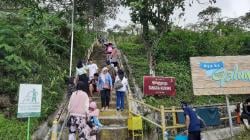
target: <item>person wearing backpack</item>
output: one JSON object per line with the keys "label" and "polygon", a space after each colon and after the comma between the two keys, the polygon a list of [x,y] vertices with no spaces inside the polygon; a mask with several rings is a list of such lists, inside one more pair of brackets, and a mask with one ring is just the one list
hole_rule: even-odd
{"label": "person wearing backpack", "polygon": [[201,122],[197,115],[191,106],[189,106],[186,102],[182,101],[181,104],[181,106],[184,112],[185,119],[185,123],[187,130],[185,132],[188,136],[188,140],[201,140]]}
{"label": "person wearing backpack", "polygon": [[114,87],[116,91],[116,97],[117,95],[116,102],[116,106],[118,112],[119,110],[122,111],[124,110],[124,97],[127,90],[128,82],[127,78],[125,78],[123,70],[118,70],[117,75],[115,79]]}

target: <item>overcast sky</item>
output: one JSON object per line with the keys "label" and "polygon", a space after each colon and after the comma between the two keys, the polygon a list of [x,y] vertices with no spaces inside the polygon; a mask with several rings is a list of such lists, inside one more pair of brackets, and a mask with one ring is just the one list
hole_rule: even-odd
{"label": "overcast sky", "polygon": [[[241,16],[250,11],[250,0],[217,0],[217,2],[211,6],[215,6],[221,8],[222,11],[221,16],[223,17],[227,17],[232,18]],[[209,6],[208,0],[201,0],[199,1],[207,3],[205,4],[199,4],[196,2],[191,6],[193,7],[188,6],[188,1],[190,0],[186,0],[185,13],[184,17],[181,17],[183,18],[179,20],[178,17],[180,10],[175,10],[174,15],[173,14],[172,19],[176,25],[177,24],[181,26],[184,26],[188,24],[189,23],[194,23],[198,21],[198,16],[197,18],[198,13]],[[120,11],[121,12],[117,13],[117,18],[114,20],[109,20],[106,22],[107,26],[107,28],[112,28],[115,24],[119,24],[121,26],[125,26],[132,22],[129,14],[130,12],[129,8],[121,7],[120,6]]]}

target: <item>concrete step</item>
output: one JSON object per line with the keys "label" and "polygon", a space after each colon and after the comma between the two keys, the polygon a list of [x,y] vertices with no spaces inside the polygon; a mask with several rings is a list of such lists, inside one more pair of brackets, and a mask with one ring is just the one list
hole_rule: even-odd
{"label": "concrete step", "polygon": [[119,124],[125,126],[127,125],[127,121],[128,117],[126,116],[117,115],[115,116],[109,116],[99,117],[100,122],[105,126],[106,126],[114,124]]}
{"label": "concrete step", "polygon": [[[95,96],[90,98],[93,100],[96,101],[101,101],[101,96]],[[115,95],[110,97],[111,99],[111,101],[116,101],[116,96]],[[125,97],[125,101],[128,101],[126,99]]]}
{"label": "concrete step", "polygon": [[118,115],[123,116],[128,116],[128,110],[125,109],[124,111],[120,112],[119,112],[115,109],[108,109],[110,110],[100,112],[99,117],[104,117],[117,116],[118,113],[121,113]]}
{"label": "concrete step", "polygon": [[[110,104],[109,108],[112,109],[116,109],[116,100],[114,100],[110,102]],[[101,108],[101,101],[96,101],[97,106],[100,110]],[[124,108],[127,109],[127,104],[126,101],[124,104]]]}
{"label": "concrete step", "polygon": [[128,140],[128,130],[126,126],[118,125],[109,125],[111,126],[107,126],[103,127],[97,136],[97,140]]}

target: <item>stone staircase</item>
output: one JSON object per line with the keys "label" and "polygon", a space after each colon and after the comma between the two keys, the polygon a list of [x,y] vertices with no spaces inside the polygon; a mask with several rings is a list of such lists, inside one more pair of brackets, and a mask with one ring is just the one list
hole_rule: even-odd
{"label": "stone staircase", "polygon": [[[116,110],[116,96],[115,91],[112,91],[111,96],[111,98],[109,110],[101,112],[100,111],[99,118],[99,119],[103,125],[102,129],[101,130],[97,136],[97,140],[129,140],[128,135],[127,123],[128,115],[128,108],[126,96],[125,97],[124,101],[125,105],[125,109],[121,112]],[[105,64],[105,60],[106,56],[103,52],[103,48],[100,48],[102,47],[96,45],[94,48],[93,53],[90,58],[97,64],[100,71]],[[94,93],[92,100],[96,102],[99,110],[100,108],[101,110],[101,98],[100,93]],[[63,140],[68,140],[68,128],[64,126],[62,135],[60,139]]]}
{"label": "stone staircase", "polygon": [[[111,100],[110,105],[109,110],[101,112],[100,113],[99,119],[104,126],[102,127],[100,132],[98,136],[97,137],[98,140],[127,140],[128,135],[127,128],[127,123],[128,115],[127,106],[123,112],[121,112],[116,110],[116,102],[115,104],[116,98],[114,92],[114,90],[112,94],[111,92],[112,102]],[[97,102],[98,109],[99,108],[101,108],[101,104],[100,100],[101,100],[99,95],[94,95],[97,97],[93,99],[93,100]],[[126,104],[125,105],[126,107]]]}
{"label": "stone staircase", "polygon": [[[124,100],[125,104],[125,108],[123,112],[117,111],[116,108],[116,95],[115,91],[112,91],[111,94],[111,98],[110,103],[109,110],[101,112],[99,118],[101,122],[104,126],[102,127],[100,132],[97,137],[97,140],[127,140],[128,138],[127,122],[128,116],[128,107],[126,97]],[[104,53],[103,52],[103,48],[100,46],[95,46],[94,49],[93,53],[91,56],[91,57],[93,60],[98,66],[101,71],[102,68],[105,64],[105,59],[106,57]],[[101,109],[101,98],[99,93],[94,93],[92,100],[94,100],[97,104],[98,108]]]}

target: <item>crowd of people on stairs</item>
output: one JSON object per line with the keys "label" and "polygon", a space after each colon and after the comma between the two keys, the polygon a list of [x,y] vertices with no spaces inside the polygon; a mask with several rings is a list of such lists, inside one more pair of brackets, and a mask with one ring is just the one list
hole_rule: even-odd
{"label": "crowd of people on stairs", "polygon": [[[69,102],[68,107],[69,117],[67,123],[69,130],[69,140],[75,140],[78,135],[80,140],[95,140],[96,136],[100,129],[103,125],[101,123],[98,118],[100,111],[108,111],[110,106],[110,100],[112,91],[116,91],[116,111],[124,111],[124,100],[128,85],[128,81],[124,74],[124,71],[119,67],[118,60],[119,56],[119,52],[117,48],[114,44],[103,41],[99,47],[102,47],[103,53],[107,56],[105,57],[106,65],[100,70],[91,58],[87,62],[83,60],[79,60],[76,66],[76,71],[75,76],[69,79],[68,88],[68,92]],[[94,94],[98,94],[101,99],[101,110],[98,109],[96,103],[94,99]],[[97,59],[96,57],[92,59]]]}

